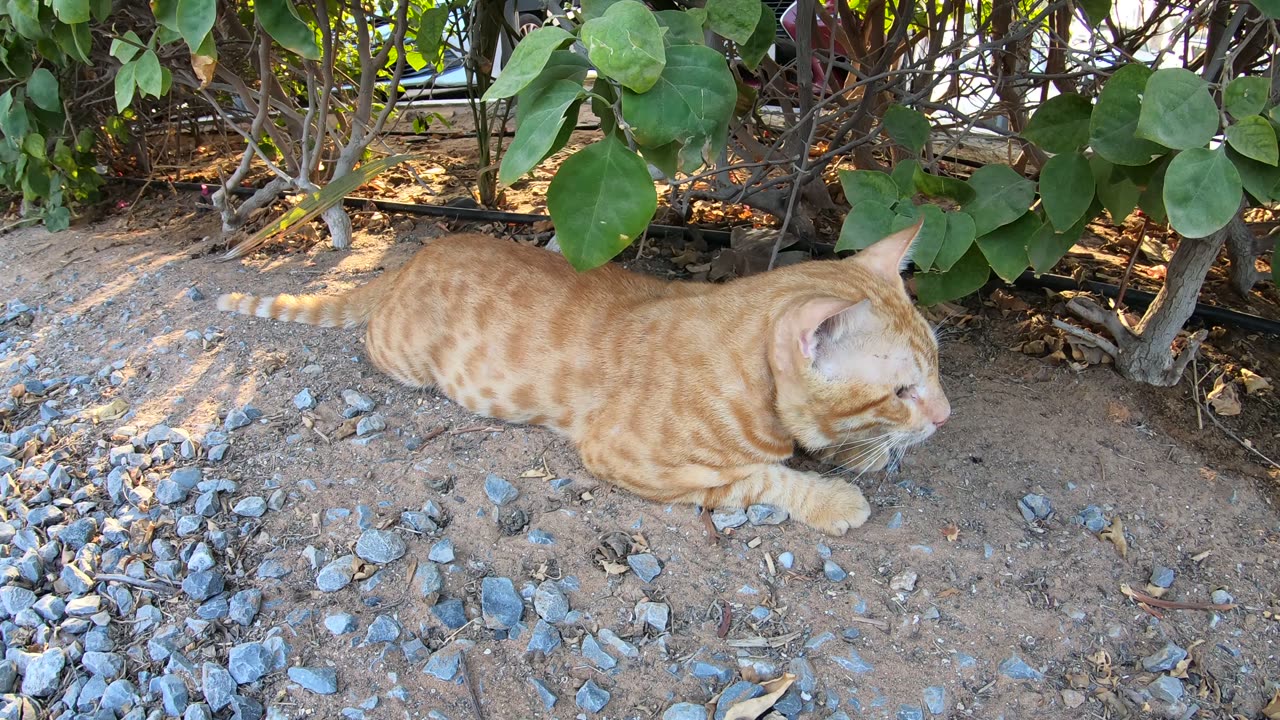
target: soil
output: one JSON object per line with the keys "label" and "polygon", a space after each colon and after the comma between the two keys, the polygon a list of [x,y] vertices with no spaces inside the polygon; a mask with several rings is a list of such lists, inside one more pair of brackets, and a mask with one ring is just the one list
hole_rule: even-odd
{"label": "soil", "polygon": [[[264,589],[263,613],[250,629],[227,624],[226,643],[255,639],[280,626],[293,649],[291,664],[339,667],[339,694],[314,696],[276,673],[250,692],[294,716],[334,717],[374,695],[383,698],[370,718],[476,717],[490,718],[573,717],[575,691],[589,679],[612,694],[600,717],[654,718],[675,701],[711,702],[726,683],[695,679],[686,668],[698,660],[731,668],[751,681],[786,671],[794,658],[807,657],[817,678],[809,716],[893,717],[922,706],[925,687],[946,688],[946,717],[1033,718],[1115,717],[1141,710],[1142,692],[1155,677],[1139,661],[1171,641],[1191,652],[1182,683],[1204,718],[1259,717],[1280,682],[1280,559],[1276,485],[1266,466],[1207,419],[1200,430],[1189,384],[1161,390],[1127,383],[1104,365],[1079,371],[1011,350],[1026,338],[1016,323],[1039,309],[1009,310],[989,300],[968,303],[966,322],[947,331],[941,367],[954,418],[933,440],[909,453],[898,471],[852,478],[874,504],[869,524],[843,538],[830,538],[792,522],[713,533],[694,508],[649,503],[593,479],[564,439],[540,428],[505,425],[470,415],[436,392],[401,387],[366,363],[358,331],[313,328],[224,315],[212,306],[218,293],[334,293],[366,281],[376,269],[399,266],[428,238],[456,228],[449,223],[360,213],[355,248],[341,253],[297,240],[236,264],[217,260],[218,219],[193,196],[128,191],[117,213],[55,236],[31,228],[0,237],[1,296],[39,308],[11,362],[33,354],[71,376],[123,360],[129,425],[210,430],[228,410],[251,404],[266,415],[234,435],[231,452],[206,472],[239,482],[242,496],[288,491],[286,507],[255,524],[234,558],[234,586]],[[440,536],[454,540],[457,558],[447,569],[442,597],[462,599],[476,617],[481,577],[496,574],[522,584],[575,577],[581,588],[568,596],[580,620],[561,629],[567,644],[546,657],[525,656],[528,634],[501,640],[477,621],[455,633],[444,628],[409,579]],[[447,510],[449,523],[436,537],[408,534],[408,555],[382,569],[378,586],[321,593],[302,552],[308,545],[345,555],[358,537],[356,505],[373,508],[376,526],[400,527],[400,512],[419,509],[430,500]],[[469,639],[465,685],[435,680],[392,646],[361,644],[365,627],[379,614],[391,614],[434,649],[453,639]],[[601,538],[616,532],[647,545],[664,569],[647,585],[632,572],[608,576],[596,559]],[[1125,598],[1122,583],[1142,592],[1157,564],[1177,573],[1164,599],[1209,604],[1212,590],[1228,589],[1238,605],[1230,611],[1162,610]],[[640,647],[640,656],[603,672],[579,655],[577,638],[607,627]],[[336,439],[348,388],[373,397],[388,429],[371,439]],[[1273,397],[1248,396],[1246,416],[1220,420],[1269,455],[1275,451]],[[1254,357],[1263,376],[1276,371],[1271,341],[1229,331],[1217,339],[1223,365]],[[1128,554],[1078,524],[1075,516],[1091,504],[1123,528]],[[636,621],[634,607],[646,598],[671,605],[671,629],[661,642]],[[520,498],[499,511],[484,497],[483,480],[492,472],[516,484]],[[334,639],[323,627],[324,616],[340,610],[360,618],[358,633]],[[1028,492],[1051,499],[1053,515],[1028,523],[1018,509]],[[999,669],[1013,655],[1044,674],[1042,680],[1014,680]],[[651,246],[648,257],[623,263],[671,271],[672,248]],[[282,580],[256,580],[254,570],[268,557],[292,569]],[[550,712],[539,703],[528,679],[541,679],[560,699]],[[832,660],[853,650],[873,668],[859,675]],[[297,411],[291,398],[305,387],[320,401],[315,411]],[[824,576],[824,550],[849,576],[837,582]],[[890,582],[906,570],[919,574],[913,591],[893,589]],[[179,624],[195,607],[176,600],[164,612]],[[509,198],[505,210],[537,211],[536,202]],[[526,512],[528,525],[512,534],[512,508]],[[553,536],[553,546],[530,543],[533,528]],[[446,172],[435,192],[467,183]],[[325,520],[331,507],[354,511],[345,519]],[[385,695],[396,684],[408,690],[408,702]],[[557,491],[550,478],[573,481]]]}

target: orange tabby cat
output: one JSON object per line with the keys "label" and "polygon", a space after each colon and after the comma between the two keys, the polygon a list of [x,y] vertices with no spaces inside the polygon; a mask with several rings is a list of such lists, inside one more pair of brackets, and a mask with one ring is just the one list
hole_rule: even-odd
{"label": "orange tabby cat", "polygon": [[898,232],[845,260],[808,262],[722,284],[665,281],[610,265],[578,274],[560,254],[475,234],[434,239],[406,265],[344,295],[260,298],[236,294],[220,296],[218,309],[327,327],[367,325],[365,344],[372,363],[401,382],[418,387],[434,386],[474,413],[512,422],[545,425],[573,439],[587,470],[646,498],[730,508],[769,502],[802,522],[837,536],[866,522],[870,509],[861,492],[845,479],[787,468],[796,443],[843,467],[878,470],[905,447],[926,440],[951,412],[939,380],[935,337],[910,300],[899,274],[919,226]]}

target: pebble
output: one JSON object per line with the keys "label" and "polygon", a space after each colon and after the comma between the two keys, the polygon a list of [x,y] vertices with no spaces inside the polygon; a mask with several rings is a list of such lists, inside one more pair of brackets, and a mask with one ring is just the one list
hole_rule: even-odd
{"label": "pebble", "polygon": [[1037,520],[1043,520],[1049,517],[1052,513],[1052,508],[1050,499],[1044,496],[1032,493],[1024,496],[1019,502],[1019,509],[1024,518],[1028,522],[1033,522]]}
{"label": "pebble", "polygon": [[545,620],[539,619],[535,625],[526,649],[527,652],[539,652],[545,655],[549,654],[562,644],[562,638],[560,632]]}
{"label": "pebble", "polygon": [[850,649],[846,656],[835,655],[831,657],[833,661],[845,669],[855,674],[865,674],[873,672],[874,668],[871,664],[865,661],[856,650]]}
{"label": "pebble", "polygon": [[691,667],[690,672],[694,677],[704,680],[713,680],[723,683],[728,683],[732,678],[734,674],[730,668],[701,661],[697,661]]}
{"label": "pebble", "polygon": [[1184,689],[1182,682],[1178,679],[1168,675],[1162,675],[1147,686],[1147,691],[1156,699],[1169,703],[1174,703],[1178,701],[1183,697]]}
{"label": "pebble", "polygon": [[662,720],[708,720],[708,713],[704,705],[697,704],[686,702],[682,702],[671,706],[663,713]]}
{"label": "pebble", "polygon": [[325,618],[324,623],[326,629],[334,635],[341,635],[353,632],[358,628],[358,621],[353,615],[344,612],[329,615]]}
{"label": "pebble", "polygon": [[362,532],[357,542],[355,550],[357,555],[366,561],[378,564],[388,564],[404,556],[407,551],[407,544],[401,536],[393,531],[373,529],[367,529]]}
{"label": "pebble", "polygon": [[617,666],[617,660],[606,653],[592,635],[588,633],[583,638],[581,647],[583,656],[589,660],[602,670],[610,670]]}
{"label": "pebble", "polygon": [[546,685],[543,681],[535,678],[529,678],[529,682],[533,687],[545,709],[552,710],[558,701],[557,697]]}
{"label": "pebble", "polygon": [[436,603],[430,611],[450,629],[455,630],[462,627],[468,622],[464,606],[461,600],[455,599],[449,599]]}
{"label": "pebble", "polygon": [[190,574],[182,581],[182,588],[185,593],[194,600],[201,602],[223,591],[225,584],[223,576],[218,571],[209,570]]}
{"label": "pebble", "polygon": [[316,407],[316,401],[309,388],[305,388],[293,397],[293,403],[295,407],[300,410],[307,410]]}
{"label": "pebble", "polygon": [[639,578],[647,584],[652,582],[661,572],[661,565],[656,557],[650,553],[643,553],[628,556],[627,563]]}
{"label": "pebble", "polygon": [[896,720],[923,720],[924,712],[920,707],[902,704],[899,708],[895,716]]}
{"label": "pebble", "polygon": [[578,707],[589,712],[598,713],[606,706],[610,699],[610,693],[599,687],[593,680],[587,680],[578,691],[575,696],[575,701]]}
{"label": "pebble", "polygon": [[723,720],[732,706],[746,700],[758,697],[766,693],[764,688],[754,683],[744,680],[739,680],[726,688],[722,691],[716,704],[714,720]]}
{"label": "pebble", "polygon": [[47,697],[53,694],[60,686],[60,679],[62,672],[66,665],[66,655],[62,648],[55,648],[46,650],[28,663],[23,671],[23,680],[21,686],[21,694],[33,697]]}
{"label": "pebble", "polygon": [[665,603],[642,601],[636,605],[635,612],[637,618],[659,633],[665,632],[669,623],[670,607]]}
{"label": "pebble", "polygon": [[549,533],[541,529],[533,529],[528,532],[527,537],[528,541],[532,544],[543,545],[555,545],[554,537]]}
{"label": "pebble", "polygon": [[794,565],[794,553],[787,551],[778,555],[778,563],[785,569],[792,569]]}
{"label": "pebble", "polygon": [[460,664],[460,657],[461,649],[456,646],[438,651],[432,655],[424,668],[423,672],[443,681],[451,681],[457,676]]}
{"label": "pebble", "polygon": [[402,628],[399,622],[387,615],[378,615],[370,625],[367,631],[365,639],[365,644],[376,643],[386,643],[395,641],[401,636]]}
{"label": "pebble", "polygon": [[231,705],[236,688],[236,684],[230,673],[222,666],[209,662],[205,662],[202,667],[202,691],[205,699],[213,713]]}
{"label": "pebble", "polygon": [[1230,593],[1224,589],[1215,589],[1211,594],[1211,602],[1215,604],[1226,605],[1233,604],[1236,600]]}
{"label": "pebble", "polygon": [[598,632],[598,640],[624,656],[630,658],[638,658],[640,653],[638,648],[634,645],[624,640],[618,636],[611,630],[607,628],[601,628]]}
{"label": "pebble", "polygon": [[118,678],[125,672],[125,660],[121,655],[110,652],[102,652],[90,651],[83,653],[80,659],[81,665],[92,674],[111,680]]}
{"label": "pebble", "polygon": [[337,690],[337,674],[334,668],[290,667],[287,674],[290,680],[313,693],[323,695],[335,694]]}
{"label": "pebble", "polygon": [[1142,658],[1141,663],[1144,669],[1149,672],[1161,672],[1174,669],[1181,661],[1187,657],[1187,651],[1174,643],[1168,643],[1155,652]]}
{"label": "pebble", "polygon": [[999,665],[999,671],[1007,677],[1017,680],[1034,680],[1038,681],[1043,679],[1043,674],[1029,665],[1015,654],[1004,661]]}
{"label": "pebble", "polygon": [[1175,578],[1175,574],[1173,570],[1167,567],[1157,565],[1152,569],[1149,581],[1151,585],[1160,588],[1168,588],[1172,586]]}
{"label": "pebble", "polygon": [[892,577],[890,584],[890,588],[897,591],[908,592],[914,591],[918,578],[918,573],[913,570],[906,570]]}
{"label": "pebble", "polygon": [[904,518],[902,512],[897,511],[887,524],[887,529],[900,529],[904,523]]}
{"label": "pebble", "polygon": [[248,413],[241,409],[231,409],[227,414],[224,423],[224,429],[228,431],[233,431],[250,425],[253,422]]}
{"label": "pebble", "polygon": [[506,480],[495,474],[489,474],[486,478],[484,484],[484,491],[489,500],[495,505],[501,506],[513,501],[518,497],[519,493],[516,487]]}
{"label": "pebble", "polygon": [[727,529],[740,527],[748,522],[748,518],[746,512],[741,509],[734,509],[732,510],[718,510],[712,513],[712,520],[713,524],[718,531],[722,532]]}
{"label": "pebble", "polygon": [[257,496],[251,496],[240,499],[232,508],[232,512],[243,517],[256,518],[262,517],[267,512],[267,504],[265,498]]}
{"label": "pebble", "polygon": [[944,687],[940,686],[932,686],[924,688],[923,697],[925,705],[929,712],[934,715],[941,715],[945,713],[946,709],[946,691]]}
{"label": "pebble", "polygon": [[350,555],[346,555],[331,561],[321,569],[317,576],[316,582],[319,589],[325,592],[335,592],[347,586],[353,580],[355,557]]}
{"label": "pebble", "polygon": [[441,592],[443,588],[443,577],[440,572],[438,566],[434,563],[429,561],[419,565],[415,573],[414,578],[419,590],[420,596],[426,597],[435,593]]}
{"label": "pebble", "polygon": [[433,562],[443,564],[451,563],[455,558],[455,548],[452,540],[446,538],[435,543],[430,550],[428,554],[428,559]]}
{"label": "pebble", "polygon": [[181,678],[173,674],[166,674],[152,679],[150,685],[151,693],[160,693],[163,709],[169,716],[180,716],[188,709],[189,695],[186,685]]}
{"label": "pebble", "polygon": [[828,580],[834,582],[840,582],[847,578],[848,574],[834,561],[829,559],[824,561],[823,572]]}
{"label": "pebble", "polygon": [[253,683],[268,673],[272,663],[271,653],[259,642],[246,642],[231,647],[228,658],[228,669],[233,679],[239,684]]}
{"label": "pebble", "polygon": [[359,437],[366,437],[385,430],[387,426],[384,418],[380,415],[375,413],[363,417],[358,421],[355,434]]}
{"label": "pebble", "polygon": [[1109,524],[1102,512],[1101,508],[1096,505],[1088,505],[1076,516],[1076,521],[1094,533],[1098,533],[1105,529]]}
{"label": "pebble", "polygon": [[482,580],[481,593],[482,614],[485,626],[491,629],[509,629],[519,622],[523,614],[524,606],[510,579],[499,577],[487,577]]}
{"label": "pebble", "polygon": [[769,504],[756,504],[748,507],[746,511],[749,523],[756,526],[765,525],[778,525],[785,521],[789,518],[789,514],[785,509]]}
{"label": "pebble", "polygon": [[538,585],[533,597],[534,609],[539,617],[549,623],[556,624],[564,621],[570,609],[569,601],[557,583],[550,580],[546,580]]}
{"label": "pebble", "polygon": [[358,412],[370,412],[375,408],[376,404],[370,397],[352,389],[347,389],[342,392],[342,397],[345,404],[350,408]]}

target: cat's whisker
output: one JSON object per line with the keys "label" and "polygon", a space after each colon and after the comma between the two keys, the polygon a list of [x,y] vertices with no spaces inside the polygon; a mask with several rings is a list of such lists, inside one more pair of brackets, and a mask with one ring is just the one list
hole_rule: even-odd
{"label": "cat's whisker", "polygon": [[[872,447],[865,450],[839,465],[823,475],[829,476],[842,472],[863,460],[868,460],[868,467],[893,443],[889,440],[886,440]],[[865,468],[862,472],[866,472]]]}

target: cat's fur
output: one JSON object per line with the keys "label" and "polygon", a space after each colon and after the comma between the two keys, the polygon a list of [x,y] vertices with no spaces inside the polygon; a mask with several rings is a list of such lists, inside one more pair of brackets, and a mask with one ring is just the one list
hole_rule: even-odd
{"label": "cat's fur", "polygon": [[723,284],[666,281],[609,265],[579,274],[557,253],[478,235],[459,235],[432,240],[406,265],[344,295],[260,298],[230,293],[218,298],[218,309],[330,327],[366,325],[366,351],[375,366],[408,386],[435,386],[472,412],[512,422],[546,425],[572,438],[590,472],[649,499],[729,508],[764,502],[786,509],[796,519],[828,533],[841,534],[864,523],[870,510],[860,491],[845,479],[786,468],[796,443],[843,467],[877,470],[904,447],[927,439],[951,412],[939,380],[935,337],[908,297],[899,273],[918,227],[901,231],[844,260],[808,262]]}

